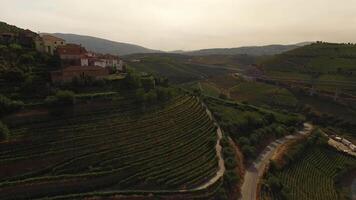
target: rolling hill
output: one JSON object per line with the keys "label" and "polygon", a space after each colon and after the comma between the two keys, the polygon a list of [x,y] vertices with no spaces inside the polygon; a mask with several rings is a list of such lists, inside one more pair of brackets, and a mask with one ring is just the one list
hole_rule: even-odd
{"label": "rolling hill", "polygon": [[57,33],[53,33],[52,35],[65,39],[67,42],[72,43],[82,44],[84,47],[92,51],[102,53],[116,54],[121,55],[125,55],[139,53],[152,53],[159,52],[158,50],[154,50],[150,49],[140,46],[132,44],[118,42],[112,41],[105,39],[89,36],[80,35],[72,34]]}
{"label": "rolling hill", "polygon": [[[98,52],[102,53],[106,53],[124,55],[142,53],[154,53],[165,52],[163,51],[150,49],[137,45],[112,41],[105,39],[89,36],[79,35],[73,34],[57,33],[53,33],[54,36],[62,38],[71,43],[77,43],[81,44],[88,49]],[[296,44],[290,45],[276,45],[258,46],[254,46],[231,48],[220,48],[204,49],[193,51],[184,51],[180,50],[169,52],[165,53],[181,54],[190,55],[196,56],[195,55],[203,56],[201,55],[228,55],[245,54],[255,56],[270,55],[274,55],[278,54],[309,44],[307,41],[303,43]]]}
{"label": "rolling hill", "polygon": [[[127,61],[128,65],[138,71],[143,72],[150,73],[162,77],[168,78],[170,82],[175,83],[181,83],[199,80],[211,77],[211,76],[222,75],[227,73],[231,70],[225,68],[212,66],[208,66],[198,63],[193,63],[189,62],[192,58],[189,56],[177,54],[171,54],[159,53],[157,54],[139,54],[127,56],[124,57],[124,60]],[[138,63],[134,60],[139,61]]]}
{"label": "rolling hill", "polygon": [[270,55],[274,55],[278,54],[295,49],[310,43],[308,42],[302,42],[304,43],[300,43],[291,45],[277,45],[255,46],[239,47],[235,48],[223,48],[203,49],[195,51],[184,52],[184,54],[193,55],[227,55],[246,54],[256,56]]}
{"label": "rolling hill", "polygon": [[356,94],[356,45],[352,44],[343,44],[323,43],[319,42],[313,44],[298,48],[273,57],[261,63],[261,65],[267,76],[278,79],[282,78],[285,79],[304,81],[315,85],[317,89],[328,91],[334,91],[337,89],[347,93]]}

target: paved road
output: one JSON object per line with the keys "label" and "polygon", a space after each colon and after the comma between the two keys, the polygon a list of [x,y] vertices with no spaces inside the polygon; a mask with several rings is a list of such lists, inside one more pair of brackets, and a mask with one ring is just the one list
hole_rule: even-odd
{"label": "paved road", "polygon": [[[258,182],[260,178],[263,174],[265,168],[269,163],[271,158],[279,146],[292,139],[296,138],[296,135],[289,135],[285,137],[277,140],[269,144],[258,157],[251,165],[248,169],[247,167],[244,177],[244,182],[241,189],[241,196],[240,200],[256,200],[256,195]],[[306,123],[305,122],[303,130],[299,131],[299,134],[305,134],[309,133],[312,129],[314,127],[310,124]]]}

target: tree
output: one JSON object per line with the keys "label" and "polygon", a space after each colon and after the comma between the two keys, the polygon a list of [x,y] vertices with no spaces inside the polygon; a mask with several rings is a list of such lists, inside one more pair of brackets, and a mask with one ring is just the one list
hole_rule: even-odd
{"label": "tree", "polygon": [[157,100],[157,94],[155,90],[153,90],[149,91],[149,92],[145,94],[145,102],[148,103],[155,103]]}
{"label": "tree", "polygon": [[126,76],[124,80],[125,80],[126,86],[129,88],[140,88],[142,85],[141,79],[140,75],[133,71],[129,71]]}
{"label": "tree", "polygon": [[6,140],[9,136],[10,132],[7,126],[0,121],[0,141]]}
{"label": "tree", "polygon": [[2,95],[0,95],[0,116],[2,116],[18,110],[22,108],[23,108],[24,105],[22,101],[14,101]]}
{"label": "tree", "polygon": [[224,175],[224,179],[230,187],[234,186],[235,185],[240,181],[240,177],[237,174],[235,170],[227,170]]}

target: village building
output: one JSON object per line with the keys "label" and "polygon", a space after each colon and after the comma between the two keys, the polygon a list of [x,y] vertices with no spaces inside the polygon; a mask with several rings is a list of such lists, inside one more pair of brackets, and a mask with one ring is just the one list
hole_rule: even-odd
{"label": "village building", "polygon": [[51,72],[51,76],[52,82],[58,83],[59,82],[70,82],[75,78],[83,79],[87,78],[91,78],[94,80],[100,80],[104,78],[109,75],[109,71],[105,68],[100,67],[96,66],[70,66],[63,69]]}
{"label": "village building", "polygon": [[62,66],[74,66],[72,65],[81,66],[89,66],[89,62],[88,60],[89,58],[85,55],[88,53],[85,48],[80,45],[74,44],[66,44],[66,45],[58,47],[57,49],[57,53],[60,58],[62,62]]}
{"label": "village building", "polygon": [[72,81],[75,77],[81,79],[85,79],[89,77],[95,80],[102,79],[110,74],[117,72],[123,71],[125,70],[124,63],[120,60],[119,56],[116,56],[108,54],[99,54],[87,51],[83,46],[75,44],[67,44],[56,47],[56,52],[61,61],[63,69],[51,72],[51,77],[53,82],[68,82]]}
{"label": "village building", "polygon": [[50,35],[43,35],[35,38],[35,45],[37,50],[41,52],[44,52],[49,54],[54,55],[58,47],[60,47],[66,45],[66,41],[60,38]]}

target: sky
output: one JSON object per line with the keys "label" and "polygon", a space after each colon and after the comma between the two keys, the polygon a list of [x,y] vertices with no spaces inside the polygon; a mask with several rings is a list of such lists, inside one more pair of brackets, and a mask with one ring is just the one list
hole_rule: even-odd
{"label": "sky", "polygon": [[23,28],[27,28],[37,32],[56,33],[54,32],[79,34],[94,36],[121,42],[131,43],[154,49],[165,50],[191,50],[209,48],[224,48],[255,45],[280,44],[290,44],[308,41],[349,42],[356,42],[356,0],[0,0],[0,20]]}

